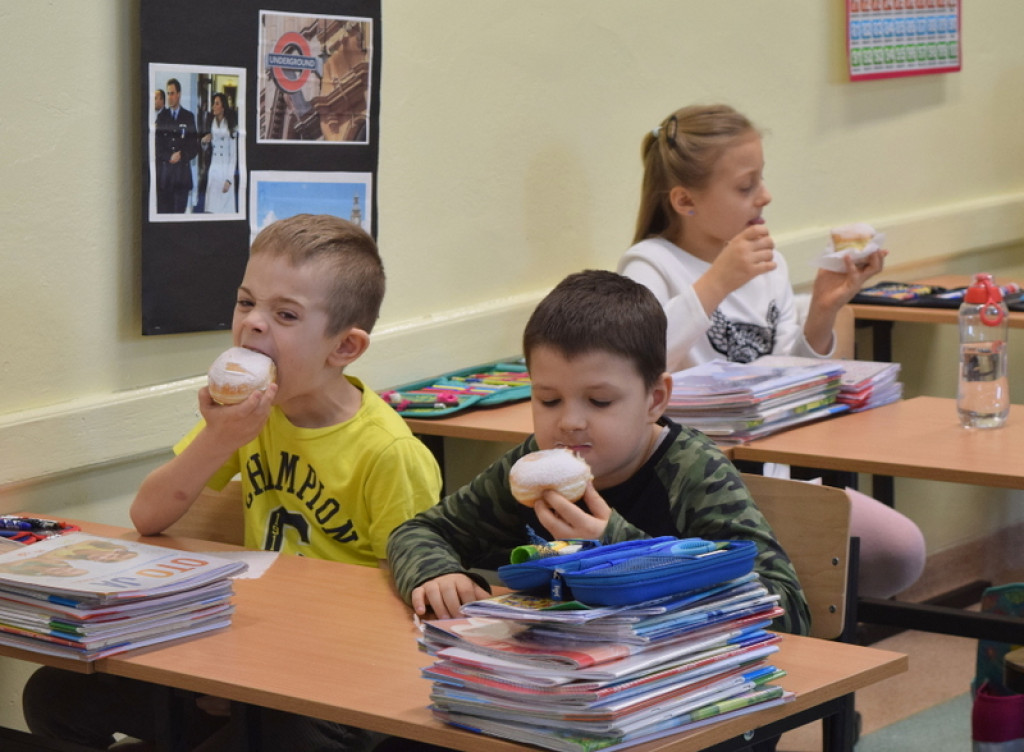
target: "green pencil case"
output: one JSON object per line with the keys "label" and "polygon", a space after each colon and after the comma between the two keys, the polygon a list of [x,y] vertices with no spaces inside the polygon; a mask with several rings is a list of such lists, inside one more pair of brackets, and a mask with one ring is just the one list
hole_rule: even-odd
{"label": "green pencil case", "polygon": [[380,392],[380,396],[404,417],[430,418],[440,418],[474,407],[487,407],[529,399],[531,386],[525,363],[520,359],[510,359],[447,373]]}

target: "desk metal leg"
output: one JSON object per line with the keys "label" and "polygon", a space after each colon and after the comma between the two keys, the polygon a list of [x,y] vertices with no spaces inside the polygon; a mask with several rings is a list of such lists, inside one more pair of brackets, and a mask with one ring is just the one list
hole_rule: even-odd
{"label": "desk metal leg", "polygon": [[[874,320],[856,320],[856,328],[870,327],[872,336],[872,348],[871,359],[877,361],[892,362],[892,334],[894,322]],[[893,478],[886,476],[872,476],[872,492],[875,498],[891,507],[894,506],[894,489]]]}
{"label": "desk metal leg", "polygon": [[261,708],[252,704],[232,702],[232,719],[242,731],[238,736],[236,748],[239,752],[260,752],[261,748],[260,729],[260,716]]}
{"label": "desk metal leg", "polygon": [[784,733],[817,720],[823,720],[828,734],[824,749],[828,752],[853,752],[856,723],[853,719],[853,694],[831,700],[770,724],[754,729],[746,735],[729,740],[706,748],[703,752],[744,752],[758,745],[768,742]]}
{"label": "desk metal leg", "polygon": [[894,507],[894,480],[892,476],[872,475],[872,493],[874,498],[890,507]]}
{"label": "desk metal leg", "polygon": [[855,324],[856,328],[870,328],[872,336],[872,351],[870,359],[875,361],[892,362],[892,332],[894,322],[869,319],[858,319]]}

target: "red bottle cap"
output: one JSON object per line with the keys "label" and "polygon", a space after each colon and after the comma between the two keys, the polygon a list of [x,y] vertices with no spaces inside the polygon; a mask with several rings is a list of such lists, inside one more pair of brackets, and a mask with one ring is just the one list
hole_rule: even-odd
{"label": "red bottle cap", "polygon": [[975,275],[974,281],[965,292],[964,303],[983,306],[979,314],[982,323],[988,326],[994,326],[1001,323],[1005,315],[1003,307],[998,304],[1004,299],[1001,290],[994,284],[991,274],[981,273]]}

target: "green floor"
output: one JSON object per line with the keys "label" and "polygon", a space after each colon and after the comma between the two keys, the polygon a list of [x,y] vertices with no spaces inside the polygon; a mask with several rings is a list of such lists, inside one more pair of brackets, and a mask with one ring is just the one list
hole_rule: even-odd
{"label": "green floor", "polygon": [[968,752],[971,748],[971,699],[968,692],[949,701],[932,707],[903,720],[880,729],[863,737],[856,746],[856,752]]}

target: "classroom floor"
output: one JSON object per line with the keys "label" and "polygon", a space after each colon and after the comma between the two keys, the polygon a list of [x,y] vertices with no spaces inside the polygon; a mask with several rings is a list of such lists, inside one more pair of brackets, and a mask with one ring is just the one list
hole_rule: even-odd
{"label": "classroom floor", "polygon": [[[873,643],[873,647],[908,654],[910,667],[907,672],[857,692],[855,703],[862,720],[861,735],[865,735],[959,696],[968,691],[975,672],[976,640],[914,631],[907,631]],[[821,752],[821,724],[811,724],[783,736],[778,748],[779,752]],[[933,747],[929,752],[946,752],[946,750]],[[960,751],[959,746],[951,746],[948,752]],[[969,717],[965,721],[969,726]]]}

